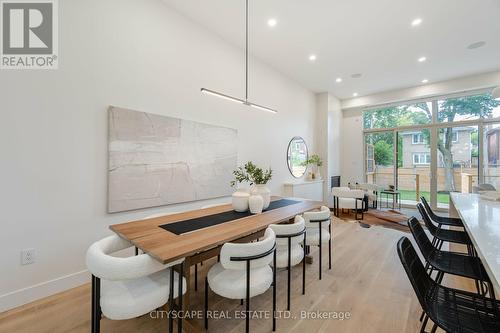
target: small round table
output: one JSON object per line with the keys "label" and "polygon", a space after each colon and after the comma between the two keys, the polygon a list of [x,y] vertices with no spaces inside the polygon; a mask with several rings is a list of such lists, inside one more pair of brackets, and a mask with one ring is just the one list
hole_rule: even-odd
{"label": "small round table", "polygon": [[380,193],[380,208],[383,208],[382,203],[382,198],[384,194],[386,198],[386,208],[389,208],[389,204],[388,199],[390,195],[392,198],[392,209],[394,210],[396,206],[397,203],[399,211],[401,208],[401,195],[399,191],[393,190],[382,190]]}

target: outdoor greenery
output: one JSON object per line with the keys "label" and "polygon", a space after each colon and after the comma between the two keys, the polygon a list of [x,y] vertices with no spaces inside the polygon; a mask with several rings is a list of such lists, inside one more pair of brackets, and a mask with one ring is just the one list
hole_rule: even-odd
{"label": "outdoor greenery", "polygon": [[247,182],[251,185],[257,185],[266,184],[271,180],[272,176],[272,169],[270,168],[264,171],[263,169],[256,166],[256,165],[249,161],[243,167],[239,167],[233,171],[233,175],[235,176],[235,180],[230,182],[231,187],[235,187],[237,183]]}
{"label": "outdoor greenery", "polygon": [[[404,200],[412,201],[416,201],[416,191],[406,190],[398,190],[401,194],[401,199]],[[437,200],[438,203],[447,204],[449,204],[449,194],[443,193],[438,193]],[[420,193],[419,191],[419,196],[424,196],[429,202],[430,200],[430,192],[425,191],[421,191]]]}
{"label": "outdoor greenery", "polygon": [[[418,103],[411,105],[406,105],[370,110],[364,113],[363,121],[365,128],[392,128],[401,126],[430,124],[432,120],[431,103]],[[484,94],[480,95],[459,97],[438,101],[438,113],[437,118],[439,123],[468,119],[487,118],[492,116],[492,110],[500,105],[500,102],[492,98],[491,94]],[[375,164],[384,166],[393,165],[393,132],[386,133],[376,133],[370,134],[368,143],[374,143]],[[452,127],[447,127],[442,130],[443,136],[439,135],[439,140],[437,146],[443,157],[444,166],[446,170],[445,175],[445,186],[447,191],[454,191],[455,187],[453,175],[453,158],[451,150],[452,146]],[[398,167],[402,167],[402,137],[398,136]],[[429,144],[429,130],[422,131],[425,143]],[[476,142],[477,147],[477,135],[471,137],[472,143]],[[477,148],[472,153],[473,156],[478,156]]]}
{"label": "outdoor greenery", "polygon": [[388,166],[389,166],[393,164],[393,153],[392,144],[390,144],[385,141],[379,140],[374,145],[374,149],[375,159],[377,163],[377,165]]}
{"label": "outdoor greenery", "polygon": [[313,165],[320,167],[322,166],[323,162],[320,156],[316,154],[314,154],[310,156],[310,158],[305,161],[301,164],[302,166]]}

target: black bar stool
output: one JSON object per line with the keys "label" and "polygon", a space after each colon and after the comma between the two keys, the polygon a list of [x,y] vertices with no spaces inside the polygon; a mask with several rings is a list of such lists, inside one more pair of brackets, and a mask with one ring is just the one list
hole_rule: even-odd
{"label": "black bar stool", "polygon": [[472,332],[484,333],[495,332],[500,332],[500,317],[499,313],[500,303],[493,299],[464,291],[445,287],[433,281],[425,269],[409,239],[403,236],[397,243],[397,251],[402,264],[416,294],[422,308],[426,315],[421,327],[420,332],[424,332],[429,318],[434,324],[431,330],[432,333],[439,327],[447,332],[455,333]]}
{"label": "black bar stool", "polygon": [[421,203],[417,203],[417,208],[422,216],[424,222],[429,231],[433,237],[432,244],[440,250],[444,242],[448,242],[466,245],[468,250],[469,255],[474,255],[473,245],[467,233],[463,231],[445,229],[436,227],[429,216],[427,212]]}
{"label": "black bar stool", "polygon": [[462,220],[458,218],[445,217],[436,215],[432,210],[429,204],[423,195],[420,199],[428,213],[431,219],[439,225],[438,227],[441,228],[442,225],[460,227],[464,228]]}
{"label": "black bar stool", "polygon": [[492,284],[479,258],[469,256],[465,254],[458,253],[439,250],[431,243],[424,230],[416,218],[412,217],[408,222],[409,227],[418,246],[425,259],[432,267],[438,271],[436,278],[436,283],[441,283],[445,273],[469,278],[475,280],[478,293],[484,295],[486,292],[483,287],[482,281],[486,282],[489,288],[490,294],[494,299]]}

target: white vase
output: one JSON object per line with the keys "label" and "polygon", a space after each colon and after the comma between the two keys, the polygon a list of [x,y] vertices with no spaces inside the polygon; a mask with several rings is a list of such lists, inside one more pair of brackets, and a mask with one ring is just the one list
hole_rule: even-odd
{"label": "white vase", "polygon": [[320,167],[316,166],[315,179],[316,180],[321,180]]}
{"label": "white vase", "polygon": [[261,195],[251,195],[249,198],[248,202],[250,211],[253,214],[258,214],[262,213],[264,201]]}
{"label": "white vase", "polygon": [[250,194],[247,192],[242,191],[238,190],[232,194],[232,204],[233,210],[237,211],[238,212],[245,212],[248,210],[249,206],[249,200]]}
{"label": "white vase", "polygon": [[257,184],[259,185],[254,185],[251,190],[251,194],[254,195],[260,195],[262,198],[264,202],[263,203],[263,209],[267,209],[269,206],[270,202],[271,192],[267,187],[265,184]]}

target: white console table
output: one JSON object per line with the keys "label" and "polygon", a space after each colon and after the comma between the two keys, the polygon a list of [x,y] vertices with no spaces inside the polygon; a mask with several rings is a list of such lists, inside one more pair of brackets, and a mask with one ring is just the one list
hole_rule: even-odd
{"label": "white console table", "polygon": [[284,186],[284,196],[289,197],[294,197],[308,199],[318,201],[323,201],[323,192],[324,180],[315,180],[309,181],[305,180],[301,180],[301,181],[285,183]]}

